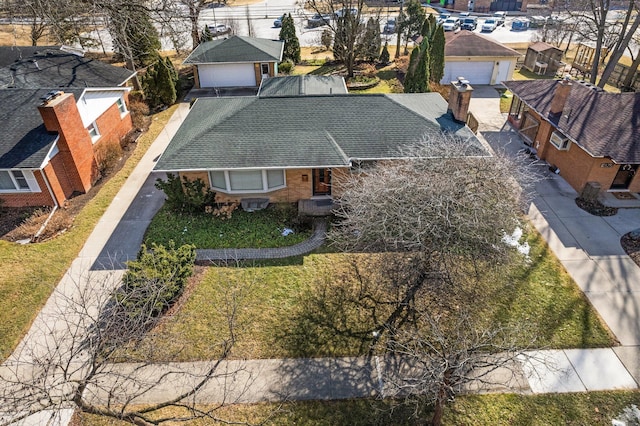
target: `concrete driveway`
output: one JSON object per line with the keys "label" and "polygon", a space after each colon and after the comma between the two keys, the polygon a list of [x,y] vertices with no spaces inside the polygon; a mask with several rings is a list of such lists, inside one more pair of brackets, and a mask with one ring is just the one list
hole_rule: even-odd
{"label": "concrete driveway", "polygon": [[[534,198],[528,212],[529,218],[548,243],[554,253],[623,346],[640,346],[640,268],[626,254],[620,244],[621,235],[640,227],[640,209],[620,209],[615,216],[605,217],[593,216],[576,206],[575,199],[579,194],[560,177],[551,172],[541,163],[540,172],[543,177],[536,183]],[[470,109],[480,123],[480,131],[485,140],[495,149],[526,159],[521,150],[525,147],[518,135],[506,122],[507,115],[499,112],[500,95],[496,88],[489,86],[474,87]]]}

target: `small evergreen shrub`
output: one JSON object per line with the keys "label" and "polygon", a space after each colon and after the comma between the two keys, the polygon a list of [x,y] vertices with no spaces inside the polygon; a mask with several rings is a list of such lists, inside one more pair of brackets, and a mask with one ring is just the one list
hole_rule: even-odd
{"label": "small evergreen shrub", "polygon": [[210,206],[215,204],[215,192],[211,191],[201,179],[190,180],[185,177],[181,181],[178,175],[168,173],[166,182],[160,179],[156,180],[155,187],[163,191],[167,197],[166,204],[172,211],[180,213],[198,213],[203,212],[206,206]]}
{"label": "small evergreen shrub", "polygon": [[294,67],[294,63],[289,60],[283,62],[278,65],[278,70],[283,73],[286,74],[290,74]]}
{"label": "small evergreen shrub", "polygon": [[196,257],[195,246],[191,245],[186,245],[176,248],[172,240],[168,247],[152,244],[151,251],[143,244],[136,260],[127,263],[128,268],[123,278],[123,286],[116,292],[115,297],[119,307],[123,308],[127,318],[141,324],[147,324],[168,309],[181,294],[189,278],[193,273],[193,269]]}

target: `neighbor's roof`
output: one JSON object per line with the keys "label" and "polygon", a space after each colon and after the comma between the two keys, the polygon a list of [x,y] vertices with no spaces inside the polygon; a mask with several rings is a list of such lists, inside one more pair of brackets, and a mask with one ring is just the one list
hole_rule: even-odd
{"label": "neighbor's roof", "polygon": [[445,57],[452,57],[480,56],[487,57],[518,57],[522,55],[518,52],[500,43],[487,37],[475,33],[467,30],[462,30],[456,33],[450,32],[445,32]]}
{"label": "neighbor's roof", "polygon": [[326,76],[303,75],[299,76],[288,76],[263,79],[260,88],[258,92],[258,96],[265,97],[288,96],[315,95],[332,94],[344,94],[348,93],[347,87],[343,77],[335,76]]}
{"label": "neighbor's roof", "polygon": [[542,52],[548,50],[554,50],[561,51],[558,48],[547,43],[543,42],[534,42],[528,46],[528,49],[530,49],[537,52]]}
{"label": "neighbor's roof", "polygon": [[[0,91],[0,122],[2,122],[2,131],[0,135],[0,169],[23,168],[40,168],[51,148],[58,136],[47,132],[37,107],[43,102],[42,97],[53,89],[6,89]],[[66,93],[73,93],[77,100],[82,93],[84,89],[65,89]]]}
{"label": "neighbor's roof", "polygon": [[183,63],[188,64],[219,63],[256,62],[266,62],[281,61],[284,45],[284,41],[238,36],[232,36],[227,39],[215,40],[203,43],[197,46],[191,54],[187,57]]}
{"label": "neighbor's roof", "polygon": [[0,46],[0,88],[56,88],[79,87],[114,87],[123,85],[134,76],[135,72],[123,68],[110,65],[97,60],[84,57],[72,51],[63,50],[59,47],[52,46],[48,47],[30,47]]}
{"label": "neighbor's roof", "polygon": [[337,167],[349,165],[351,160],[383,159],[401,157],[400,149],[409,144],[419,142],[425,134],[446,130],[466,140],[478,155],[486,155],[486,149],[467,127],[454,121],[447,111],[447,104],[438,93],[420,94],[354,95],[341,95],[278,97],[199,98],[156,165],[155,170],[171,171],[215,169],[227,169]]}
{"label": "neighbor's roof", "polygon": [[530,81],[511,81],[503,83],[513,94],[523,100],[526,104],[555,125],[563,133],[595,157],[609,157],[617,163],[640,163],[640,93],[611,93],[596,89],[574,80],[562,113],[559,117],[550,117],[550,107],[558,80],[532,80]]}

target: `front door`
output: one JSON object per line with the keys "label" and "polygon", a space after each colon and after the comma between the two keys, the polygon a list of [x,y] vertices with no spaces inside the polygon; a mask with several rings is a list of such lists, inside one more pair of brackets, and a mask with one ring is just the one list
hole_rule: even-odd
{"label": "front door", "polygon": [[620,166],[616,175],[611,185],[611,189],[618,190],[624,190],[628,189],[631,182],[638,168],[638,164],[625,164]]}
{"label": "front door", "polygon": [[269,76],[269,64],[267,63],[262,63],[261,66],[261,74],[263,79],[268,78]]}
{"label": "front door", "polygon": [[312,173],[313,179],[313,196],[324,195],[331,195],[331,169],[313,169]]}

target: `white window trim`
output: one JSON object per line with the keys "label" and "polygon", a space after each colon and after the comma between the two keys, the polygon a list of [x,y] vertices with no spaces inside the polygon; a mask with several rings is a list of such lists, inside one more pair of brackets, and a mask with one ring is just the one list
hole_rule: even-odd
{"label": "white window trim", "polygon": [[558,131],[554,131],[551,135],[549,141],[557,150],[564,151],[568,151],[571,145],[571,142],[568,138]]}
{"label": "white window trim", "polygon": [[[101,138],[101,134],[96,122],[94,120],[87,128],[87,130],[91,139],[94,144]],[[96,135],[95,136],[91,134],[91,130],[92,126],[95,131]]]}
{"label": "white window trim", "polygon": [[129,111],[127,107],[123,97],[121,97],[116,100],[116,105],[120,113],[121,118],[127,115]]}
{"label": "white window trim", "polygon": [[[231,194],[265,193],[279,190],[284,188],[287,186],[285,169],[270,169],[273,170],[280,170],[283,175],[283,183],[285,184],[270,188],[268,186],[267,169],[244,169],[240,170],[217,170],[214,172],[223,172],[224,174],[226,188],[220,188],[212,185],[213,179],[211,173],[215,171],[209,171],[209,177],[210,185],[213,190]],[[255,171],[257,170],[261,171],[262,179],[262,190],[255,189],[249,190],[232,190],[231,188],[229,172],[238,171]]]}
{"label": "white window trim", "polygon": [[[0,193],[34,193],[41,192],[40,188],[34,175],[32,171],[28,170],[0,170],[2,172],[7,172],[14,186],[14,189],[0,189]],[[18,172],[22,173],[22,176],[26,182],[28,188],[20,188],[19,184],[14,172]]]}

